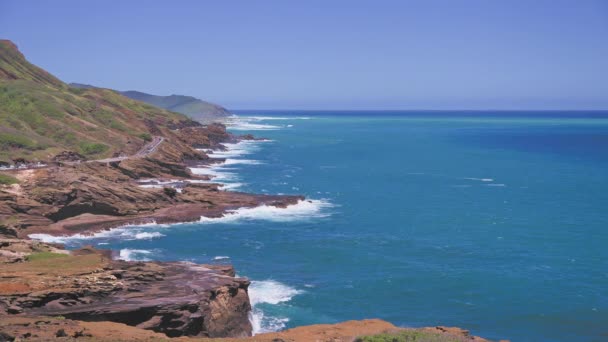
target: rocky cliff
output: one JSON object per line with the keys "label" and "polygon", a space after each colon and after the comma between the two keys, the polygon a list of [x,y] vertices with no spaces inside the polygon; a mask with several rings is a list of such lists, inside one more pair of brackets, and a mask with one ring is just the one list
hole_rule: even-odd
{"label": "rocky cliff", "polygon": [[110,251],[100,251],[90,248],[86,248],[68,253],[49,245],[35,242],[13,239],[1,239],[0,244],[0,316],[40,316],[61,317],[83,321],[111,321],[161,333],[167,336],[243,337],[251,335],[252,328],[248,318],[250,307],[247,291],[249,284],[247,279],[235,277],[234,269],[230,266],[203,265],[175,262],[131,262],[112,259]]}

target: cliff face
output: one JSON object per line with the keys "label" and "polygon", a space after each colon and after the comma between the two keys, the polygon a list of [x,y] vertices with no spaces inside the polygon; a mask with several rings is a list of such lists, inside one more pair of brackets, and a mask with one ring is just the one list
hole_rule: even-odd
{"label": "cliff face", "polygon": [[3,276],[0,280],[0,316],[7,317],[13,315],[57,316],[84,321],[111,321],[162,333],[168,336],[243,337],[251,335],[252,328],[247,315],[251,309],[247,292],[249,281],[243,278],[235,278],[232,266],[197,265],[189,263],[133,262],[112,260],[109,251],[98,251],[91,248],[75,251],[70,255],[56,252],[38,252],[53,247],[38,243],[28,251],[21,240],[3,239],[0,243],[3,253],[19,253],[26,256],[21,262],[0,257],[0,272]]}

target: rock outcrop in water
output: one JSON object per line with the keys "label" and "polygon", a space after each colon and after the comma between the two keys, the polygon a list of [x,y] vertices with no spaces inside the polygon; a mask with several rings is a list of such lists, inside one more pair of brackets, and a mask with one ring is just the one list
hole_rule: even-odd
{"label": "rock outcrop in water", "polygon": [[[20,240],[0,239],[1,255],[20,254],[25,257],[18,260],[6,258],[0,266],[0,316],[39,316],[62,317],[84,321],[111,321],[161,333],[167,336],[243,337],[251,335],[252,327],[247,315],[251,309],[247,290],[250,282],[244,278],[236,278],[232,266],[201,265],[178,262],[141,262],[112,260],[110,251],[100,251],[90,248],[75,251],[71,254],[58,253],[55,247],[39,243],[31,243],[29,252]],[[39,252],[42,248],[53,252]]]}

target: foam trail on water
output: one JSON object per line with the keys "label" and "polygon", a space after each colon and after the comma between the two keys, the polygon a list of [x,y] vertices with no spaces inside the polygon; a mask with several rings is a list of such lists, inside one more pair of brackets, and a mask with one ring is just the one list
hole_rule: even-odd
{"label": "foam trail on water", "polygon": [[285,117],[265,116],[247,116],[245,117],[240,117],[243,119],[256,120],[260,121],[273,120],[308,120],[312,118],[310,117]]}
{"label": "foam trail on water", "polygon": [[201,217],[200,223],[233,223],[241,221],[264,220],[278,222],[286,222],[316,218],[322,218],[330,215],[326,209],[334,206],[326,200],[301,200],[295,204],[282,208],[264,205],[251,208],[241,208],[229,211],[221,217],[215,218]]}
{"label": "foam trail on water", "polygon": [[286,323],[290,320],[286,317],[277,317],[266,315],[259,306],[260,304],[275,305],[289,301],[295,296],[304,292],[294,288],[273,280],[265,280],[263,281],[252,281],[248,291],[252,308],[250,316],[250,320],[252,324],[254,334],[277,331],[286,328]]}
{"label": "foam trail on water", "polygon": [[463,178],[463,179],[479,181],[486,182],[493,182],[494,180],[495,179],[489,178],[481,178],[467,177]]}

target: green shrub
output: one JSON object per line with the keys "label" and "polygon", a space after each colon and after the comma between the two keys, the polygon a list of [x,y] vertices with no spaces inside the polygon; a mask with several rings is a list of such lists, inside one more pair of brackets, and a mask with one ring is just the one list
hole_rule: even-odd
{"label": "green shrub", "polygon": [[142,133],[138,135],[140,136],[139,137],[145,141],[152,141],[152,137],[150,133]]}
{"label": "green shrub", "polygon": [[108,150],[109,147],[107,145],[100,143],[91,143],[83,142],[79,144],[80,149],[82,154],[86,155],[90,155],[102,153]]}
{"label": "green shrub", "polygon": [[12,176],[4,174],[0,174],[0,184],[5,185],[9,185],[19,183],[19,180],[16,178]]}
{"label": "green shrub", "polygon": [[61,258],[68,257],[69,255],[61,253],[45,252],[37,252],[39,253],[34,253],[27,256],[27,260],[30,261],[34,261],[45,260]]}

